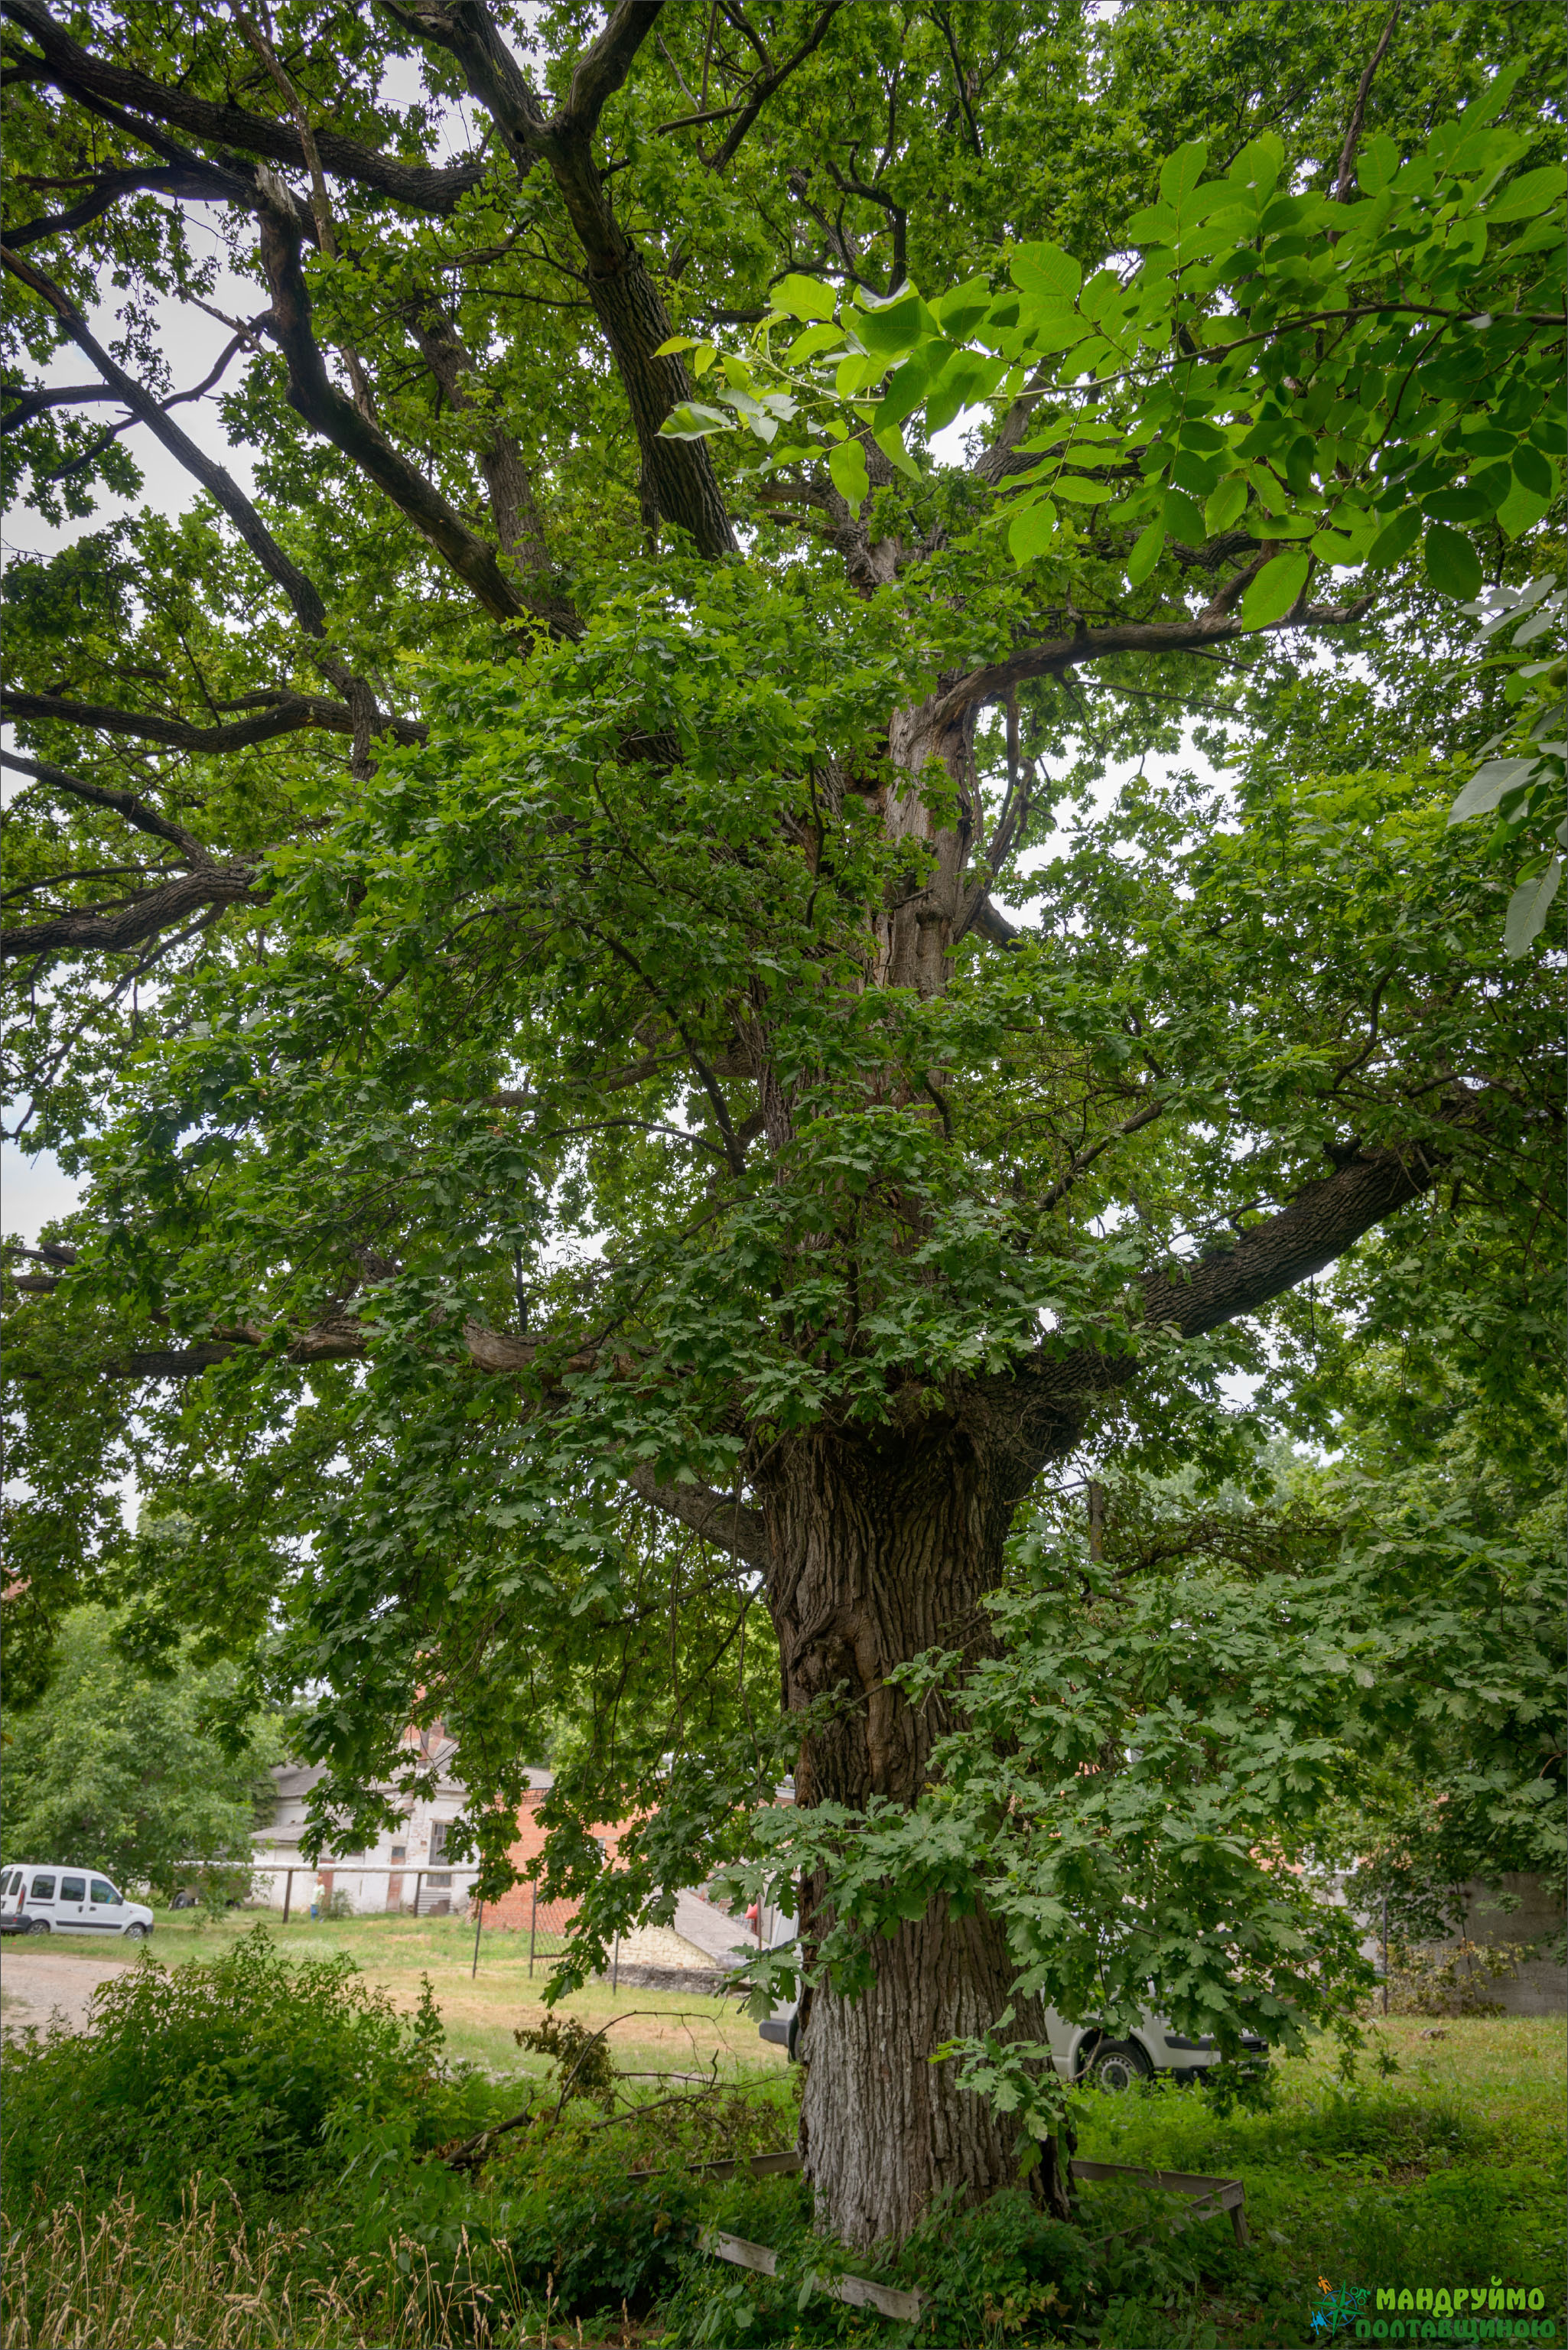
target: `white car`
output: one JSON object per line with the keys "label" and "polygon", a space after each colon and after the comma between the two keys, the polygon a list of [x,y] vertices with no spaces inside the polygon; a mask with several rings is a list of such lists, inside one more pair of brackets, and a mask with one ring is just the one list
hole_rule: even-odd
{"label": "white car", "polygon": [[[1054,2010],[1046,2011],[1047,2034],[1055,2065],[1066,2078],[1091,2081],[1106,2090],[1121,2091],[1156,2074],[1192,2074],[1220,2062],[1220,2053],[1212,2038],[1193,2039],[1178,2033],[1167,2021],[1145,2010],[1127,2038],[1112,2038],[1096,2025],[1071,2024]],[[786,2002],[759,2026],[761,2037],[786,2047],[792,2063],[797,2059],[798,2018],[794,2002]],[[1265,2052],[1266,2043],[1251,2035],[1242,2035],[1241,2047],[1251,2054]]]}
{"label": "white car", "polygon": [[0,1870],[0,1933],[29,1934],[74,1933],[102,1939],[117,1937],[135,1941],[143,1939],[154,1930],[153,1910],[144,1905],[126,1898],[104,1875],[91,1869],[60,1865],[21,1864]]}
{"label": "white car", "polygon": [[[1106,2090],[1122,2091],[1157,2074],[1190,2074],[1220,2062],[1220,2052],[1212,2036],[1195,2040],[1179,2033],[1168,2021],[1150,2011],[1142,2011],[1126,2038],[1113,2038],[1095,2024],[1072,2024],[1053,2009],[1046,2011],[1047,2035],[1057,2069],[1068,2078],[1088,2080]],[[1260,2037],[1243,2033],[1240,2046],[1250,2054],[1266,2053],[1267,2043]]]}

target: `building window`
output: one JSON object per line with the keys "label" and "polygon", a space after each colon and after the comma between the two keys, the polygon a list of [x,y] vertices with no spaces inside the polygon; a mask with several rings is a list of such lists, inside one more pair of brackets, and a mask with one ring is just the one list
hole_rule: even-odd
{"label": "building window", "polygon": [[434,1887],[451,1886],[450,1871],[441,1869],[440,1865],[446,1857],[446,1846],[449,1823],[440,1822],[431,1825],[430,1845],[430,1861],[432,1868],[428,1881]]}

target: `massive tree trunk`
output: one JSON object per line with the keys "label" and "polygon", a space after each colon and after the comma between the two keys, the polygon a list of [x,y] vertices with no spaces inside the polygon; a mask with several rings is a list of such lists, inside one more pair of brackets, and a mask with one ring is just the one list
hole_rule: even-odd
{"label": "massive tree trunk", "polygon": [[[784,1706],[793,1711],[836,1700],[803,1740],[795,1789],[802,1804],[830,1801],[859,1810],[873,1796],[909,1805],[927,1783],[931,1746],[952,1719],[947,1701],[935,1694],[916,1710],[887,1679],[890,1668],[938,1645],[976,1658],[993,1647],[981,1596],[1000,1581],[1003,1542],[1032,1464],[1019,1453],[1016,1419],[972,1388],[946,1412],[874,1430],[814,1430],[786,1445],[765,1477],[764,1500],[774,1562],[768,1595],[780,1640]],[[799,2053],[806,2065],[802,2144],[822,2217],[847,2241],[861,2246],[907,2234],[936,2196],[950,2191],[971,2200],[1018,2179],[1023,2144],[1016,2126],[957,2087],[953,2066],[930,2061],[941,2042],[990,2030],[1007,2006],[1012,1974],[1002,1928],[984,1913],[955,1918],[943,1897],[873,1949],[874,1983],[857,1998],[819,1984],[804,2007]],[[806,1888],[805,1944],[826,1915],[822,1880]],[[1036,2187],[1059,2210],[1063,2190],[1050,2147]],[[1043,2039],[1043,2018],[1024,2005],[1011,2030],[1017,2038]]]}

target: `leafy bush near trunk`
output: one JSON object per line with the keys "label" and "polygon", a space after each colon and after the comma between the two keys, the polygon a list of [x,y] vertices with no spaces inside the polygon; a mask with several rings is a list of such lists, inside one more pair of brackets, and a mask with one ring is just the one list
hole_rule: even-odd
{"label": "leafy bush near trunk", "polygon": [[1453,1944],[1417,1944],[1400,1940],[1390,1948],[1387,1984],[1390,2012],[1428,2016],[1486,2016],[1504,2013],[1503,2002],[1491,1995],[1495,1987],[1515,1978],[1521,1964],[1535,1954],[1528,1945],[1507,1943],[1481,1946],[1464,1937]]}
{"label": "leafy bush near trunk", "polygon": [[223,2178],[241,2195],[289,2194],[337,2168],[367,2132],[389,2124],[418,2144],[433,2144],[458,2126],[473,2087],[467,2071],[441,2060],[442,2026],[428,1994],[413,2020],[399,2014],[385,1993],[364,1984],[347,1957],[286,1965],[261,1926],[215,1960],[169,1970],[147,1959],[99,1992],[92,2034],[27,2036],[5,2058],[4,2200],[8,2214],[70,2194],[90,2208],[126,2189],[146,2212],[175,2212],[192,2178]]}

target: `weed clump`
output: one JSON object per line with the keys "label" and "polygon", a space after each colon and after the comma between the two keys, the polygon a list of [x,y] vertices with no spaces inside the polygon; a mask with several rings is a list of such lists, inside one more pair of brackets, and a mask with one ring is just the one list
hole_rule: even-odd
{"label": "weed clump", "polygon": [[442,2027],[428,1990],[414,2018],[400,2016],[385,1993],[366,1985],[347,1956],[287,1965],[277,1954],[265,1927],[213,1960],[169,1970],[147,1959],[98,1992],[91,2034],[27,2034],[6,2052],[4,2110],[4,2207],[9,2216],[68,2194],[89,2210],[127,2190],[145,2214],[175,2214],[192,2178],[223,2178],[242,2197],[290,2195],[340,2168],[348,2143],[389,2122],[419,2146],[438,2144],[466,2101],[467,2071],[442,2059]]}

